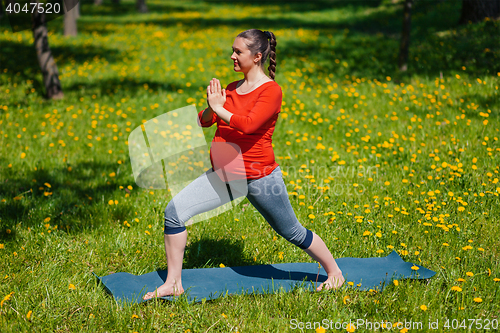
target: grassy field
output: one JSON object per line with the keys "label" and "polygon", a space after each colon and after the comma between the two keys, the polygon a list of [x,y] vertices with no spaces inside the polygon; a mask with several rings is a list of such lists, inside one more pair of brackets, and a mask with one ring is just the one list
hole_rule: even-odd
{"label": "grassy field", "polygon": [[[59,101],[46,101],[31,31],[12,33],[4,19],[1,24],[0,45],[0,332],[104,332],[278,332],[298,331],[290,322],[348,322],[358,319],[379,322],[439,322],[439,331],[480,331],[480,325],[498,326],[500,306],[500,243],[498,239],[499,192],[499,123],[500,49],[498,21],[485,21],[475,25],[456,26],[460,12],[460,1],[417,1],[412,24],[409,72],[400,75],[396,67],[402,18],[401,4],[390,1],[321,1],[302,4],[285,1],[250,6],[244,2],[148,1],[150,14],[136,15],[133,0],[114,6],[107,2],[97,9],[89,1],[82,4],[77,38],[62,37],[62,18],[49,22],[50,40],[66,99]],[[394,249],[405,259],[438,272],[429,281],[397,281],[378,293],[347,288],[334,292],[308,293],[299,288],[289,293],[234,296],[200,303],[151,301],[145,304],[120,306],[98,285],[91,272],[101,276],[118,271],[140,274],[166,268],[163,244],[163,212],[170,198],[168,191],[140,189],[134,182],[127,146],[128,133],[146,121],[174,109],[195,103],[199,111],[206,107],[206,87],[213,76],[219,79],[224,86],[243,77],[232,70],[231,46],[237,33],[252,28],[273,31],[277,37],[277,81],[284,91],[283,106],[273,139],[277,163],[281,165],[294,209],[300,221],[323,238],[335,257],[384,257]],[[189,227],[184,268],[194,268],[312,261],[306,254],[277,235],[246,199],[235,209]],[[366,327],[353,325],[340,330],[367,332]],[[215,128],[203,129],[210,143]],[[325,332],[316,326],[308,332]]]}

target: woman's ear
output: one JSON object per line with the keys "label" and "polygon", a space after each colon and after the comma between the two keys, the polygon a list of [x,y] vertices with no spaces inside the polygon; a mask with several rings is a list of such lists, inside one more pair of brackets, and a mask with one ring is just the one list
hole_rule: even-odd
{"label": "woman's ear", "polygon": [[259,52],[254,58],[254,62],[257,63],[261,60],[262,56],[262,53]]}

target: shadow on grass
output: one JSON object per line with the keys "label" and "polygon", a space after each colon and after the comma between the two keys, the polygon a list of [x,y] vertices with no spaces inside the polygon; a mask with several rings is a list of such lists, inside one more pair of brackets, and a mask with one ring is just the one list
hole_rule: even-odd
{"label": "shadow on grass", "polygon": [[[42,81],[35,79],[35,76],[41,72],[34,46],[8,41],[2,41],[2,50],[0,57],[1,69],[7,69],[10,76],[16,78],[14,82],[33,80],[33,88],[35,88],[37,94],[42,95],[45,89]],[[118,50],[110,48],[98,48],[91,46],[87,46],[83,49],[68,45],[66,46],[51,46],[52,55],[57,59],[56,62],[58,66],[59,73],[61,76],[61,69],[68,65],[74,68],[76,64],[82,64],[86,62],[90,62],[97,56],[104,59],[110,63],[115,63],[123,60],[125,55],[121,54]],[[65,79],[61,79],[63,86]]]}
{"label": "shadow on grass", "polygon": [[[461,2],[421,1],[414,5],[413,14],[409,72],[399,74],[397,66],[402,19],[402,3],[384,3],[384,10],[370,11],[363,15],[357,15],[347,20],[340,19],[315,21],[307,18],[268,18],[264,17],[237,19],[231,18],[148,18],[145,22],[162,26],[180,26],[192,31],[219,26],[241,27],[242,31],[252,27],[270,30],[287,29],[293,27],[320,31],[323,36],[331,35],[333,39],[322,42],[297,40],[283,43],[278,40],[278,61],[300,58],[317,63],[319,72],[341,76],[352,75],[359,77],[368,77],[383,78],[388,75],[403,78],[414,75],[426,75],[434,77],[458,71],[465,65],[473,75],[486,74],[495,74],[499,69],[500,48],[494,37],[498,31],[498,23],[489,21],[474,25],[458,27],[457,23],[460,15]],[[320,1],[304,3],[277,0],[265,3],[270,5],[283,4],[285,14],[289,13],[338,9],[344,7],[351,7],[355,10],[375,8],[380,5],[381,1]],[[198,4],[190,6],[188,10],[199,11],[203,7]],[[347,62],[347,67],[335,63],[335,59]],[[220,1],[205,1],[211,5],[217,5]],[[168,12],[169,4],[162,4],[161,7]],[[178,5],[172,11],[180,11]],[[139,22],[135,20],[121,24]],[[238,1],[235,8],[240,4],[245,2]],[[250,5],[264,5],[257,2]]]}
{"label": "shadow on grass", "polygon": [[[15,229],[15,225],[21,223],[23,227],[37,227],[48,223],[52,226],[58,225],[59,230],[71,230],[71,232],[80,232],[90,228],[94,228],[104,223],[118,223],[125,220],[130,214],[130,206],[125,204],[113,205],[112,209],[108,209],[108,201],[117,196],[118,182],[123,178],[117,171],[116,164],[96,162],[83,162],[72,166],[72,172],[63,167],[53,170],[39,169],[35,171],[27,172],[25,176],[20,177],[13,171],[7,171],[3,173],[4,178],[0,183],[1,198],[9,198],[4,202],[0,203],[0,239],[10,239],[15,235],[2,232],[8,229]],[[109,179],[101,173],[109,174],[111,172],[117,172],[117,176]],[[2,165],[7,164],[5,158],[0,158]],[[127,171],[122,166],[121,172],[127,176]],[[99,179],[99,183],[95,186],[89,185]],[[50,217],[50,221],[45,221],[46,217]]]}
{"label": "shadow on grass", "polygon": [[241,266],[256,265],[253,261],[246,259],[243,253],[244,246],[242,241],[237,240],[219,239],[213,239],[202,236],[201,238],[187,245],[185,255],[186,261],[183,267],[186,268],[205,268],[218,267],[222,263],[226,266]]}
{"label": "shadow on grass", "polygon": [[[500,109],[500,95],[494,95],[493,91],[492,94],[487,96],[475,93],[476,94],[466,94],[461,97],[465,100],[464,105],[468,105],[472,103],[479,106],[476,111],[472,108],[463,107],[465,114],[467,118],[484,120],[487,119],[493,119],[497,120],[500,115],[499,111]],[[480,112],[490,114],[487,118],[480,115]],[[487,113],[489,109],[492,113]]]}
{"label": "shadow on grass", "polygon": [[[371,8],[379,6],[384,0],[358,0],[354,1],[342,0],[317,0],[313,1],[293,0],[255,0],[251,1],[245,0],[234,0],[228,4],[232,5],[255,6],[259,7],[266,6],[281,6],[285,12],[295,12],[302,13],[310,11],[320,11],[350,7],[364,7]],[[208,11],[215,5],[228,5],[227,1],[219,0],[200,0],[182,3],[181,1],[165,1],[161,3],[150,3],[146,2],[149,12],[173,14],[194,11]],[[110,1],[105,1],[101,6],[94,6],[94,0],[83,0],[81,3],[81,10],[86,15],[113,16],[118,17],[128,15],[141,15],[137,12],[135,2],[123,2],[116,4]]]}
{"label": "shadow on grass", "polygon": [[[120,94],[131,98],[148,92],[144,89],[144,85],[148,85],[148,90],[151,89],[155,92],[167,91],[170,92],[176,92],[181,88],[187,96],[194,96],[199,90],[199,86],[195,85],[188,87],[180,81],[176,82],[168,82],[167,80],[155,81],[151,79],[145,79],[139,80],[136,78],[126,77],[123,81],[118,78],[105,79],[89,82],[78,82],[67,86],[63,86],[63,90],[67,92],[73,92],[78,96],[87,96],[90,94],[96,94],[96,98],[114,94]],[[85,91],[85,93],[80,93],[81,91]]]}
{"label": "shadow on grass", "polygon": [[[467,26],[457,27],[461,4],[457,2],[421,1],[414,5],[409,66],[409,72],[398,73],[397,61],[402,20],[401,3],[391,5],[384,2],[384,10],[373,10],[361,15],[356,15],[348,20],[316,21],[294,17],[289,19],[260,17],[240,19],[228,18],[156,18],[148,16],[136,16],[133,21],[117,20],[116,24],[138,23],[142,21],[160,26],[180,26],[190,31],[229,25],[245,30],[252,26],[269,30],[299,28],[321,31],[321,38],[317,41],[296,39],[284,42],[277,41],[278,71],[280,61],[285,60],[299,66],[305,60],[316,63],[315,73],[332,74],[339,78],[346,75],[382,79],[389,75],[397,81],[415,75],[434,77],[455,73],[465,66],[470,75],[490,74],[495,75],[500,69],[500,44],[493,36],[497,35],[500,23],[491,21]],[[125,78],[123,82],[119,79],[95,80],[82,81],[63,87],[64,91],[91,91],[101,96],[112,93],[119,86],[126,94],[133,95],[146,83],[155,91],[162,90],[175,91],[181,87],[181,83],[147,82],[133,78]],[[32,79],[40,70],[33,47],[6,41],[2,47],[2,63],[12,77],[19,72],[23,80]],[[52,48],[53,54],[58,60],[59,68],[70,65],[81,64],[97,56],[111,63],[119,63],[128,55],[113,48],[79,48],[66,46]],[[332,9],[348,6],[368,9],[380,6],[380,1],[322,1],[306,3],[273,1],[270,4],[286,4],[287,11],[298,12]],[[118,17],[135,12],[135,3],[110,4],[95,7],[87,0],[81,9],[89,15],[110,15]],[[209,1],[190,4],[149,4],[150,13],[173,13],[187,11],[201,11],[214,5]],[[104,35],[109,29],[96,27],[92,23],[103,25],[98,19],[93,21],[86,17],[86,25],[80,26],[80,31],[89,34],[96,29]],[[36,80],[33,84],[38,93],[44,91],[42,82]],[[55,30],[62,33],[62,27]]]}

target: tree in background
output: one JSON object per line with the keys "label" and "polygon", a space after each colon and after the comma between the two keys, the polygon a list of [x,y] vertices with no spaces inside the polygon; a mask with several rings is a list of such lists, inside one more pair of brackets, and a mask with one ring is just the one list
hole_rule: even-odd
{"label": "tree in background", "polygon": [[136,8],[140,13],[144,13],[148,12],[148,9],[146,5],[146,0],[137,0],[136,3]]}
{"label": "tree in background", "polygon": [[[47,99],[62,99],[64,96],[59,78],[58,69],[51,52],[48,40],[47,25],[46,27],[45,13],[40,13],[36,10],[31,14],[32,22],[32,27],[34,38],[34,44],[36,51],[39,64],[42,71],[44,87],[45,87]],[[38,0],[33,1],[38,4]]]}
{"label": "tree in background", "polygon": [[460,19],[458,24],[466,24],[470,21],[472,23],[480,22],[486,18],[496,19],[500,18],[500,0],[462,0],[462,10]]}
{"label": "tree in background", "polygon": [[402,32],[400,47],[399,59],[398,63],[400,71],[406,71],[408,68],[409,46],[410,42],[411,22],[411,11],[414,1],[415,0],[405,0],[404,9],[403,27]]}
{"label": "tree in background", "polygon": [[[80,1],[75,3],[76,0],[67,0],[63,2],[64,18],[64,36],[77,36],[77,18],[80,16],[79,11],[79,7]],[[72,9],[68,10],[68,7]]]}

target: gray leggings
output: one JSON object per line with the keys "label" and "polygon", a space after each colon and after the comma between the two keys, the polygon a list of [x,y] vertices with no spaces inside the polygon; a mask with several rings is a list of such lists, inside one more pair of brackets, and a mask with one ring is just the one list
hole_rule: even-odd
{"label": "gray leggings", "polygon": [[[287,240],[303,249],[307,249],[311,244],[313,236],[312,232],[301,225],[296,216],[289,200],[287,190],[283,180],[281,170],[279,166],[266,176],[258,179],[248,179],[240,180],[240,185],[242,181],[247,183],[248,190],[246,196],[250,202],[262,215],[276,232]],[[185,223],[195,215],[209,211],[237,198],[246,195],[240,186],[230,186],[221,180],[211,168],[196,179],[179,192],[169,203],[165,211],[164,234],[175,234],[186,230]],[[231,183],[239,182],[236,180]]]}

